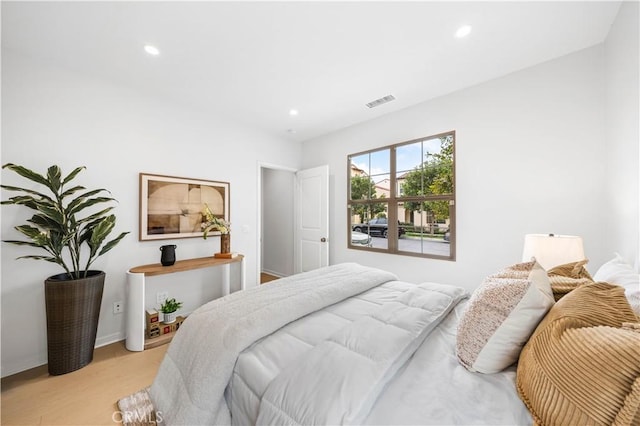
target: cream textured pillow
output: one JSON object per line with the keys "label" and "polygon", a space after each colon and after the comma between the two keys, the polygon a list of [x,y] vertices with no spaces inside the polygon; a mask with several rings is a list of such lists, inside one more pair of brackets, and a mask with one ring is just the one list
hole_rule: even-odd
{"label": "cream textured pillow", "polygon": [[486,278],[480,287],[474,292],[458,325],[456,347],[457,356],[461,364],[471,371],[483,373],[493,373],[501,371],[515,362],[518,358],[522,348],[541,320],[555,302],[546,271],[535,261],[514,265]]}

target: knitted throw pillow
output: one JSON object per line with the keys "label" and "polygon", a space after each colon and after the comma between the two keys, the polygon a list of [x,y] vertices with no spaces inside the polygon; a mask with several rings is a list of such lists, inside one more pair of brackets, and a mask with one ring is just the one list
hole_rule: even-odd
{"label": "knitted throw pillow", "polygon": [[486,278],[480,287],[474,292],[458,325],[456,341],[456,351],[459,362],[469,370],[484,373],[493,373],[503,370],[517,360],[522,348],[537,325],[554,303],[554,299],[546,271],[535,261],[514,265]]}

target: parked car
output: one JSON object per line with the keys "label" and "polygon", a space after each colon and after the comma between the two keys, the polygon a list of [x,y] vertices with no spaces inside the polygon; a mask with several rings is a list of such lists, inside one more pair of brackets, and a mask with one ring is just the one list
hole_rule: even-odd
{"label": "parked car", "polygon": [[355,231],[351,231],[351,244],[353,245],[357,245],[362,246],[371,247],[372,243],[372,239],[371,236],[365,233]]}
{"label": "parked car", "polygon": [[[352,226],[352,231],[359,232],[367,234],[374,236],[374,235],[381,236],[387,239],[388,227],[388,223],[386,218],[375,218],[364,224],[357,224]],[[405,230],[400,226],[400,222],[398,222],[398,235],[399,237],[405,233]]]}

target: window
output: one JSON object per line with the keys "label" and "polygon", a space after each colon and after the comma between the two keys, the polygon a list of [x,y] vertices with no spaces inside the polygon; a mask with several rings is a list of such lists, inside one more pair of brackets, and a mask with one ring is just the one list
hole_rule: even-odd
{"label": "window", "polygon": [[424,257],[455,260],[455,131],[444,133],[348,156],[348,200],[349,248]]}

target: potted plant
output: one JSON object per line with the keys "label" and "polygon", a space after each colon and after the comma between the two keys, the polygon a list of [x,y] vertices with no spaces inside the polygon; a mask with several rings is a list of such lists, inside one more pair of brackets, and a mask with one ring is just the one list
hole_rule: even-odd
{"label": "potted plant", "polygon": [[222,218],[216,217],[206,203],[202,213],[203,219],[201,226],[203,233],[203,237],[206,241],[209,232],[215,231],[220,232],[221,244],[221,249],[220,253],[230,253],[230,223]]}
{"label": "potted plant", "polygon": [[176,318],[176,311],[182,307],[182,302],[178,302],[174,297],[170,299],[166,299],[162,304],[160,310],[163,314],[163,322],[167,324],[175,322]]}
{"label": "potted plant", "polygon": [[116,200],[104,194],[110,194],[106,189],[87,190],[81,185],[70,186],[70,182],[86,167],[79,167],[63,178],[61,168],[56,165],[49,167],[45,176],[21,166],[9,163],[2,167],[45,187],[49,193],[42,193],[32,189],[0,184],[4,190],[20,193],[0,204],[21,205],[33,210],[34,214],[26,223],[15,227],[27,240],[3,240],[8,243],[45,250],[45,254],[19,256],[18,259],[34,259],[55,263],[63,268],[64,272],[45,279],[45,297],[47,320],[48,369],[51,375],[65,374],[83,367],[92,361],[105,277],[105,272],[89,269],[94,261],[117,245],[128,232],[123,232],[114,239],[106,241],[115,225],[116,219],[110,212],[115,206],[96,207]]}

